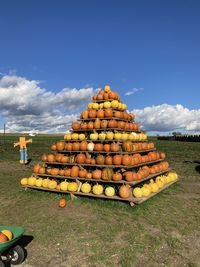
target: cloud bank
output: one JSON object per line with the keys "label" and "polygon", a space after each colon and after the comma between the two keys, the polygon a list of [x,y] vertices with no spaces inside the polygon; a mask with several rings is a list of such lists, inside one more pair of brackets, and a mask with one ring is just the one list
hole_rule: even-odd
{"label": "cloud bank", "polygon": [[136,114],[137,121],[148,131],[165,132],[172,131],[178,129],[183,131],[187,131],[200,132],[200,109],[195,110],[191,110],[186,108],[179,104],[175,105],[163,104],[158,106],[146,107],[143,109],[134,109],[132,112]]}
{"label": "cloud bank", "polygon": [[129,96],[133,94],[134,94],[139,91],[144,90],[144,88],[134,88],[130,90],[125,93],[125,96]]}
{"label": "cloud bank", "polygon": [[71,122],[78,117],[78,109],[89,100],[94,93],[94,88],[83,88],[79,89],[63,88],[60,92],[56,93],[47,90],[40,87],[38,81],[34,80],[29,80],[25,78],[14,75],[8,75],[2,77],[0,80],[0,114],[6,121],[6,127],[9,132],[22,132],[34,130],[38,130],[41,132],[55,132],[53,133],[63,132],[70,127]]}

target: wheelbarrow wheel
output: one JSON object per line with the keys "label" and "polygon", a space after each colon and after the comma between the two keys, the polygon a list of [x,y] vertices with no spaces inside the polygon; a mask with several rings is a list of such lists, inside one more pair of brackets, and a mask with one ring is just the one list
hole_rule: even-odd
{"label": "wheelbarrow wheel", "polygon": [[24,261],[25,257],[25,253],[24,248],[19,245],[16,245],[16,246],[12,248],[9,252],[10,262],[11,264],[16,265],[20,264]]}
{"label": "wheelbarrow wheel", "polygon": [[0,261],[0,267],[5,267],[5,265],[3,261],[1,259]]}

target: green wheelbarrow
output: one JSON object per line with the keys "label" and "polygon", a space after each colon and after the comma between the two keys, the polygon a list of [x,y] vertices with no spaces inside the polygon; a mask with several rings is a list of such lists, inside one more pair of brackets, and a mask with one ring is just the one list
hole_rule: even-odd
{"label": "green wheelbarrow", "polygon": [[24,248],[20,245],[18,243],[19,241],[22,237],[25,230],[25,229],[21,227],[9,226],[1,226],[0,224],[0,232],[6,229],[11,231],[13,235],[13,238],[9,241],[0,243],[0,267],[4,267],[6,266],[4,262],[4,261],[9,262],[14,265],[17,265],[23,262],[25,258],[25,252]]}

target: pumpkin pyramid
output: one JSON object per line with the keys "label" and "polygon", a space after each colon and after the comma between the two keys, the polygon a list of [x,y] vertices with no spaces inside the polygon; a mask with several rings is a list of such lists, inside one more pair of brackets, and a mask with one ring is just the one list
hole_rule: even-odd
{"label": "pumpkin pyramid", "polygon": [[93,101],[88,104],[88,108],[82,111],[79,120],[72,123],[72,128],[70,132],[66,133],[63,140],[51,145],[52,153],[42,155],[42,164],[38,164],[34,166],[34,173],[30,178],[21,180],[22,185],[29,188],[73,194],[86,196],[128,201],[132,204],[139,204],[153,196],[177,181],[178,175],[169,169],[169,165],[165,158],[165,153],[156,152],[154,143],[147,140],[147,134],[139,130],[139,126],[135,121],[135,115],[126,111],[126,104],[121,102],[119,94],[111,90],[109,86],[105,86],[97,95],[93,96]]}

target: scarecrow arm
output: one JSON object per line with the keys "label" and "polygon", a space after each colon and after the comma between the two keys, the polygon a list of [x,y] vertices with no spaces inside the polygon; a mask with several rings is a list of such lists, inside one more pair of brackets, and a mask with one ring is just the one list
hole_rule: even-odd
{"label": "scarecrow arm", "polygon": [[14,147],[15,147],[21,144],[19,143],[21,142],[16,142],[18,143],[14,143]]}
{"label": "scarecrow arm", "polygon": [[30,140],[24,141],[27,143],[32,143],[32,139],[28,139]]}

